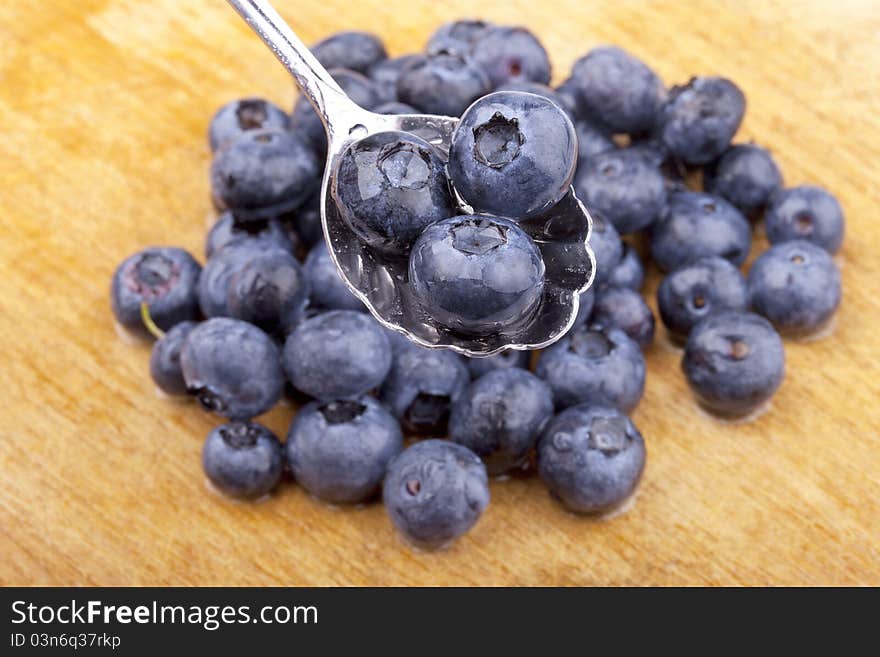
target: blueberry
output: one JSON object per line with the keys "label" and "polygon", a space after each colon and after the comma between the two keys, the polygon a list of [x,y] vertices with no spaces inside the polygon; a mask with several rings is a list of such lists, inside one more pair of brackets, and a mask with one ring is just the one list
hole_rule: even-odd
{"label": "blueberry", "polygon": [[188,393],[180,364],[180,352],[184,341],[191,331],[197,324],[191,321],[185,321],[177,324],[173,327],[162,337],[155,342],[151,350],[150,365],[151,376],[158,389],[167,394],[177,396],[183,396]]}
{"label": "blueberry", "polygon": [[631,140],[629,145],[624,148],[625,152],[635,153],[639,155],[653,166],[659,168],[664,173],[671,158],[671,153],[661,138],[653,134],[644,136]]}
{"label": "blueberry", "polygon": [[531,352],[527,351],[509,349],[488,357],[478,358],[469,358],[467,362],[471,377],[475,379],[487,373],[498,369],[517,368],[528,369]]}
{"label": "blueberry", "polygon": [[687,179],[689,172],[686,166],[680,161],[674,158],[669,150],[660,138],[653,135],[649,135],[641,138],[632,140],[630,144],[622,149],[626,152],[636,154],[643,159],[652,167],[659,169],[667,192],[680,191],[685,191],[689,189]]}
{"label": "blueberry", "polygon": [[353,311],[337,310],[318,315],[303,322],[290,334],[285,342],[282,359],[284,368],[289,379],[297,389],[315,398],[328,400],[356,398],[383,384],[391,366],[391,349],[388,339],[377,323],[365,314]]}
{"label": "blueberry", "polygon": [[627,416],[615,409],[586,404],[571,408],[559,414],[548,424],[538,443],[538,473],[553,496],[572,512],[587,514],[605,514],[619,507],[631,497],[638,485],[645,467],[646,453],[644,441],[639,431]]}
{"label": "blueberry", "polygon": [[751,244],[751,228],[746,218],[732,205],[719,197],[708,194],[688,191],[680,191],[669,194],[666,212],[652,227],[650,244],[652,257],[661,271],[671,271],[699,258],[715,255],[725,258],[737,266],[742,264],[748,255]]}
{"label": "blueberry", "polygon": [[373,66],[386,59],[387,55],[383,44],[379,37],[371,33],[359,31],[346,31],[333,34],[317,43],[311,47],[311,52],[325,69],[334,69],[343,68],[361,73],[365,73]]}
{"label": "blueberry", "polygon": [[706,191],[723,197],[747,215],[764,208],[774,193],[781,188],[783,182],[781,173],[768,150],[753,144],[739,144],[729,148],[714,162],[703,170],[703,184]]}
{"label": "blueberry", "polygon": [[666,90],[660,78],[644,63],[619,47],[605,46],[593,49],[573,65],[571,77],[579,105],[584,113],[614,132],[636,134],[651,130],[654,126],[666,97]]}
{"label": "blueberry", "polygon": [[319,163],[303,139],[293,133],[276,129],[247,131],[216,153],[211,168],[211,181],[214,195],[235,215],[236,221],[262,220],[275,218],[298,207],[314,192],[320,181]]}
{"label": "blueberry", "polygon": [[232,318],[212,318],[200,324],[190,332],[181,349],[180,363],[188,391],[195,396],[205,409],[234,420],[246,420],[269,411],[280,398],[283,390],[284,378],[281,368],[279,351],[272,339],[256,326]]}
{"label": "blueberry", "polygon": [[315,245],[324,240],[320,205],[321,201],[320,190],[299,207],[293,215],[289,215],[290,225],[299,243],[306,249],[311,250]]}
{"label": "blueberry", "polygon": [[513,81],[530,81],[548,85],[551,77],[551,65],[546,51],[534,34],[524,27],[493,27],[480,34],[473,42],[471,55],[475,61],[487,71],[494,87]]}
{"label": "blueberry", "polygon": [[612,223],[606,220],[602,214],[591,211],[592,227],[589,239],[589,244],[594,254],[596,262],[594,285],[600,285],[607,281],[619,263],[623,252],[623,244],[616,229]]}
{"label": "blueberry", "polygon": [[[291,117],[292,129],[306,141],[316,154],[322,158],[326,156],[327,144],[326,132],[323,124],[306,96],[302,93],[295,103]],[[335,68],[328,71],[337,83],[353,102],[365,109],[371,110],[383,101],[377,86],[373,81],[360,73],[342,68]]]}
{"label": "blueberry", "polygon": [[667,195],[663,177],[659,169],[643,157],[624,149],[620,149],[597,154],[588,161],[586,167],[579,170],[574,184],[577,194],[591,212],[595,211],[601,214],[613,224],[619,233],[624,234],[636,232],[649,226],[658,219],[664,209]]}
{"label": "blueberry", "polygon": [[645,271],[644,266],[636,250],[624,242],[621,259],[612,270],[610,275],[607,279],[608,284],[620,287],[628,288],[638,292],[643,288],[645,279]]}
{"label": "blueberry", "polygon": [[592,159],[599,154],[615,149],[616,146],[610,135],[603,129],[588,121],[580,119],[574,121],[574,125],[578,141],[578,170],[588,167]]}
{"label": "blueberry", "polygon": [[758,315],[734,311],[724,311],[710,315],[692,329],[687,340],[682,365],[688,383],[702,405],[710,411],[725,416],[741,416],[750,413],[771,397],[783,381],[785,356],[782,340],[769,322]]}
{"label": "blueberry", "polygon": [[751,268],[747,279],[749,300],[752,309],[769,320],[782,333],[793,335],[803,335],[812,333],[826,324],[834,314],[841,300],[841,279],[839,270],[832,258],[824,249],[804,240],[794,240],[774,245],[756,259]]}
{"label": "blueberry", "polygon": [[577,137],[572,123],[561,108],[544,97],[518,92],[496,92],[481,98],[466,110],[452,136],[448,170],[456,189],[463,199],[477,211],[513,217],[518,220],[536,216],[555,205],[568,191],[573,178],[577,159]]}
{"label": "blueberry", "polygon": [[382,325],[377,321],[377,325],[381,328],[388,338],[390,346],[392,350],[392,354],[396,353],[401,348],[412,346],[415,344],[401,332],[386,327]]}
{"label": "blueberry", "polygon": [[402,72],[398,82],[398,100],[417,108],[425,113],[449,116],[460,116],[471,103],[491,90],[491,83],[485,71],[466,56],[455,54],[438,54],[410,63]]}
{"label": "blueberry", "polygon": [[476,40],[492,27],[490,23],[482,20],[465,19],[446,23],[440,26],[431,36],[426,46],[426,52],[433,54],[444,52],[458,54],[468,54]]}
{"label": "blueberry", "polygon": [[661,319],[673,338],[685,338],[694,326],[711,313],[727,310],[738,311],[745,311],[748,305],[748,298],[745,279],[736,266],[719,256],[709,256],[692,262],[673,271],[663,279],[657,291],[657,302]]}
{"label": "blueberry", "polygon": [[694,77],[686,85],[673,87],[668,101],[664,107],[661,120],[661,131],[662,139],[674,155],[689,165],[701,165],[709,163],[723,153],[736,133],[743,119],[746,103],[744,94],[732,81],[718,77]]}
{"label": "blueberry", "polygon": [[348,310],[361,311],[365,309],[363,304],[348,288],[331,257],[325,242],[321,241],[313,247],[304,264],[306,275],[310,283],[311,295],[311,302],[313,306],[329,310]]}
{"label": "blueberry", "polygon": [[[366,75],[373,81],[381,103],[389,104],[397,101],[397,84],[403,70],[411,64],[424,58],[424,55],[412,54],[394,58],[382,60],[371,66]],[[378,107],[374,110],[380,113],[415,113],[413,112],[394,112],[380,111]]]}
{"label": "blueberry", "polygon": [[450,440],[467,447],[483,459],[490,475],[500,475],[524,465],[544,426],[553,414],[554,406],[551,390],[545,382],[529,372],[516,367],[491,371],[473,382],[453,405],[449,423]]}
{"label": "blueberry", "polygon": [[765,217],[765,223],[768,240],[773,244],[790,240],[801,239],[811,242],[833,254],[838,251],[843,241],[845,220],[842,209],[836,198],[825,190],[819,187],[805,185],[778,191],[772,198]]}
{"label": "blueberry", "polygon": [[218,219],[207,235],[205,245],[205,254],[208,259],[228,245],[246,243],[264,248],[278,247],[293,253],[297,247],[280,221],[272,219],[257,221],[236,222],[231,212],[225,212]]}
{"label": "blueberry", "polygon": [[566,101],[552,88],[545,84],[524,80],[515,80],[501,84],[494,89],[495,92],[506,91],[511,92],[529,93],[547,98],[564,110]]}
{"label": "blueberry", "polygon": [[409,279],[413,293],[424,311],[439,323],[449,328],[472,334],[513,331],[536,312],[541,301],[544,285],[545,267],[537,247],[524,231],[511,221],[479,214],[454,217],[429,226],[415,243],[409,260]]}
{"label": "blueberry", "polygon": [[609,286],[604,286],[597,292],[591,321],[601,326],[618,328],[622,330],[643,349],[649,346],[653,340],[655,325],[653,313],[639,293],[628,288]]}
{"label": "blueberry", "polygon": [[434,439],[417,443],[406,449],[391,462],[383,486],[383,501],[391,520],[405,538],[420,547],[434,549],[443,547],[469,530],[477,521],[487,506],[490,498],[486,470],[479,457],[463,446],[447,441]]}
{"label": "blueberry", "polygon": [[379,492],[389,462],[403,450],[403,436],[397,420],[375,399],[366,396],[359,399],[310,403],[302,407],[291,424],[285,447],[287,462],[297,482],[316,497],[334,503],[356,503],[368,501]]}
{"label": "blueberry", "polygon": [[232,276],[259,253],[265,245],[261,242],[246,240],[230,244],[215,253],[208,259],[198,282],[198,303],[203,315],[207,318],[229,316],[228,300],[229,284]]}
{"label": "blueberry", "polygon": [[590,319],[595,302],[595,290],[596,286],[594,285],[584,292],[580,294],[578,312],[574,322],[570,330],[572,331],[587,324]]}
{"label": "blueberry", "polygon": [[271,492],[280,482],[283,472],[282,446],[275,434],[260,424],[248,422],[233,422],[216,427],[209,433],[202,451],[202,460],[204,472],[213,485],[222,492],[233,497],[247,499],[257,499]]}
{"label": "blueberry", "polygon": [[470,379],[469,371],[462,358],[452,351],[440,349],[427,349],[411,343],[407,345],[400,345],[395,351],[390,371],[382,387],[380,397],[383,402],[401,422],[407,432],[445,434],[451,405],[464,390]]}
{"label": "blueberry", "polygon": [[577,84],[570,76],[555,88],[556,96],[561,100],[562,106],[572,121],[583,120],[589,117],[585,117],[579,102],[577,88]]}
{"label": "blueberry", "polygon": [[374,113],[389,115],[398,115],[417,114],[419,113],[417,109],[407,104],[395,101],[384,103],[374,108]]}
{"label": "blueberry", "polygon": [[245,98],[230,102],[220,108],[212,118],[209,129],[209,142],[211,150],[215,151],[237,138],[243,133],[254,130],[261,130],[267,128],[274,128],[285,130],[290,129],[290,117],[282,110],[271,102],[261,98]]}
{"label": "blueberry", "polygon": [[555,344],[543,351],[537,365],[536,374],[547,382],[553,391],[556,408],[560,410],[581,403],[609,406],[628,412],[634,409],[642,397],[645,381],[645,361],[639,346],[620,329],[597,327],[583,327],[571,331]]}
{"label": "blueberry", "polygon": [[150,317],[161,330],[168,330],[179,322],[198,319],[200,314],[197,296],[197,289],[201,273],[201,266],[186,250],[173,247],[151,247],[140,251],[125,259],[114,272],[111,287],[111,307],[117,321],[125,328],[142,337],[150,337],[141,317],[141,303],[148,303]]}
{"label": "blueberry", "polygon": [[[324,129],[324,126],[305,94],[300,94],[293,106],[293,110],[290,115],[291,130],[301,138],[305,140],[319,161],[325,159],[327,155],[327,133]],[[351,73],[355,76],[360,74]]]}
{"label": "blueberry", "polygon": [[402,132],[381,132],[354,142],[342,153],[331,181],[331,192],[343,219],[365,244],[387,253],[401,255],[408,253],[412,244],[425,227],[455,214],[455,204],[446,178],[443,155],[427,142],[413,135]]}
{"label": "blueberry", "polygon": [[227,307],[231,316],[254,324],[272,336],[283,337],[300,319],[309,297],[309,284],[301,266],[289,252],[276,248],[260,251],[230,277],[227,293]]}

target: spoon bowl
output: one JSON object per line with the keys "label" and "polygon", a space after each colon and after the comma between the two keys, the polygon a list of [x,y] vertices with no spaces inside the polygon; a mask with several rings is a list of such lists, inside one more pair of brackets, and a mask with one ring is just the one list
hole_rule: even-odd
{"label": "spoon bowl", "polygon": [[[331,193],[331,180],[340,158],[350,144],[372,134],[395,131],[415,134],[434,146],[444,157],[448,156],[452,135],[458,122],[457,118],[422,114],[402,115],[382,115],[367,111],[351,101],[270,5],[263,0],[228,0],[293,75],[321,118],[328,135],[328,152],[321,192],[321,216],[328,249],[346,284],[381,324],[426,347],[447,348],[470,357],[488,356],[506,349],[538,349],[553,343],[565,334],[575,321],[579,306],[579,295],[590,286],[594,278],[595,258],[588,245],[592,220],[571,187],[562,200],[542,215],[517,223],[538,245],[545,265],[546,277],[541,302],[536,312],[529,320],[487,335],[465,334],[441,325],[422,310],[409,285],[407,260],[386,255],[364,244],[343,219]],[[473,210],[459,198],[459,214],[470,214]]]}

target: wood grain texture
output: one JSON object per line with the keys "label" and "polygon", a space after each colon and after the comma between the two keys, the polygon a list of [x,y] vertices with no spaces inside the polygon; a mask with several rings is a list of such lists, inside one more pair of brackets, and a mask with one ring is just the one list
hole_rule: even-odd
{"label": "wood grain texture", "polygon": [[[317,503],[292,484],[264,504],[242,505],[219,498],[204,485],[199,456],[202,440],[216,421],[189,404],[158,399],[148,376],[148,346],[125,343],[115,335],[108,305],[109,279],[117,261],[147,244],[179,244],[199,254],[210,210],[205,129],[213,109],[235,96],[259,93],[289,107],[295,96],[291,80],[266,49],[221,0],[44,0],[0,3],[0,391],[0,584],[792,584],[880,584],[880,293],[880,192],[877,181],[880,144],[880,4],[871,0],[714,2],[566,0],[553,3],[448,0],[439,2],[277,2],[307,43],[338,29],[355,27],[379,32],[395,55],[418,48],[440,21],[475,13],[498,22],[530,24],[547,44],[559,82],[577,56],[598,43],[620,43],[651,63],[669,84],[699,73],[728,75],[746,90],[750,107],[739,140],[753,139],[773,149],[789,184],[820,182],[839,195],[849,220],[847,241],[840,257],[846,296],[832,336],[810,343],[787,342],[788,375],[769,412],[750,424],[724,424],[698,412],[679,370],[680,354],[658,340],[650,351],[647,392],[634,417],[647,440],[650,461],[634,508],[614,520],[590,521],[563,513],[535,479],[492,483],[493,502],[477,528],[445,553],[410,552],[395,536],[381,506],[339,510]],[[293,411],[282,406],[265,418],[283,436]]]}

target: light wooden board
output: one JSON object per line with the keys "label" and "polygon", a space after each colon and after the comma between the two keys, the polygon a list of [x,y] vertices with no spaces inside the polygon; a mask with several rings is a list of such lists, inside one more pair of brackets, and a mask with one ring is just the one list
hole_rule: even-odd
{"label": "light wooden board", "polygon": [[[672,1],[424,2],[278,1],[278,6],[307,43],[338,29],[355,27],[379,32],[395,55],[419,48],[437,23],[475,13],[498,22],[530,24],[547,45],[560,81],[576,57],[598,43],[620,43],[651,63],[669,84],[698,73],[728,75],[745,89],[750,107],[739,140],[753,139],[773,149],[789,183],[820,182],[840,196],[850,229],[840,258],[846,295],[833,335],[812,343],[787,342],[787,377],[769,412],[750,424],[728,425],[699,413],[679,370],[680,354],[659,339],[650,351],[646,396],[634,416],[649,446],[648,468],[634,507],[616,520],[592,521],[565,514],[534,479],[492,483],[492,503],[476,530],[440,554],[413,553],[397,540],[381,506],[336,510],[313,500],[293,485],[258,506],[231,503],[209,491],[200,470],[201,441],[216,421],[192,405],[158,399],[147,374],[148,347],[126,343],[115,335],[108,307],[109,276],[119,260],[147,244],[179,244],[200,255],[210,208],[207,174],[209,153],[204,135],[212,110],[233,97],[259,93],[289,107],[295,96],[293,84],[272,56],[221,0],[43,0],[0,3],[0,580],[2,584],[880,584],[880,291],[880,189],[880,4],[871,0],[707,2]],[[283,436],[293,411],[279,407],[266,420]]]}

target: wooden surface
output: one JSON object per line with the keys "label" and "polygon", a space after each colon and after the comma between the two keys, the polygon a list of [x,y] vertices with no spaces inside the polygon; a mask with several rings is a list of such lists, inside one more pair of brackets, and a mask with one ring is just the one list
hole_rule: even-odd
{"label": "wooden surface", "polygon": [[[0,447],[0,584],[880,584],[880,291],[880,194],[877,175],[880,147],[880,5],[870,0],[742,2],[478,2],[479,14],[495,21],[531,25],[548,46],[559,82],[577,56],[598,43],[621,43],[652,64],[669,84],[699,73],[728,75],[745,89],[750,107],[739,140],[752,138],[773,149],[789,183],[820,182],[839,195],[848,217],[848,237],[840,258],[846,297],[832,336],[808,344],[787,342],[787,377],[769,412],[750,424],[730,425],[698,412],[679,371],[680,355],[659,340],[650,351],[646,396],[634,416],[649,446],[648,468],[634,508],[614,520],[594,521],[573,517],[552,502],[536,479],[492,483],[492,504],[475,530],[445,553],[416,554],[399,543],[381,506],[339,510],[319,504],[293,485],[258,506],[231,503],[208,490],[199,467],[202,439],[216,422],[193,405],[158,399],[147,373],[148,347],[124,342],[115,334],[108,306],[109,276],[120,259],[148,244],[179,244],[200,255],[210,209],[205,131],[212,110],[232,97],[260,93],[289,107],[295,96],[292,83],[273,57],[221,0],[45,0],[0,3]],[[380,33],[394,55],[418,49],[439,21],[474,14],[469,2],[278,1],[278,6],[307,43],[337,29],[358,27]],[[267,423],[284,436],[292,410],[279,407],[268,416]]]}

